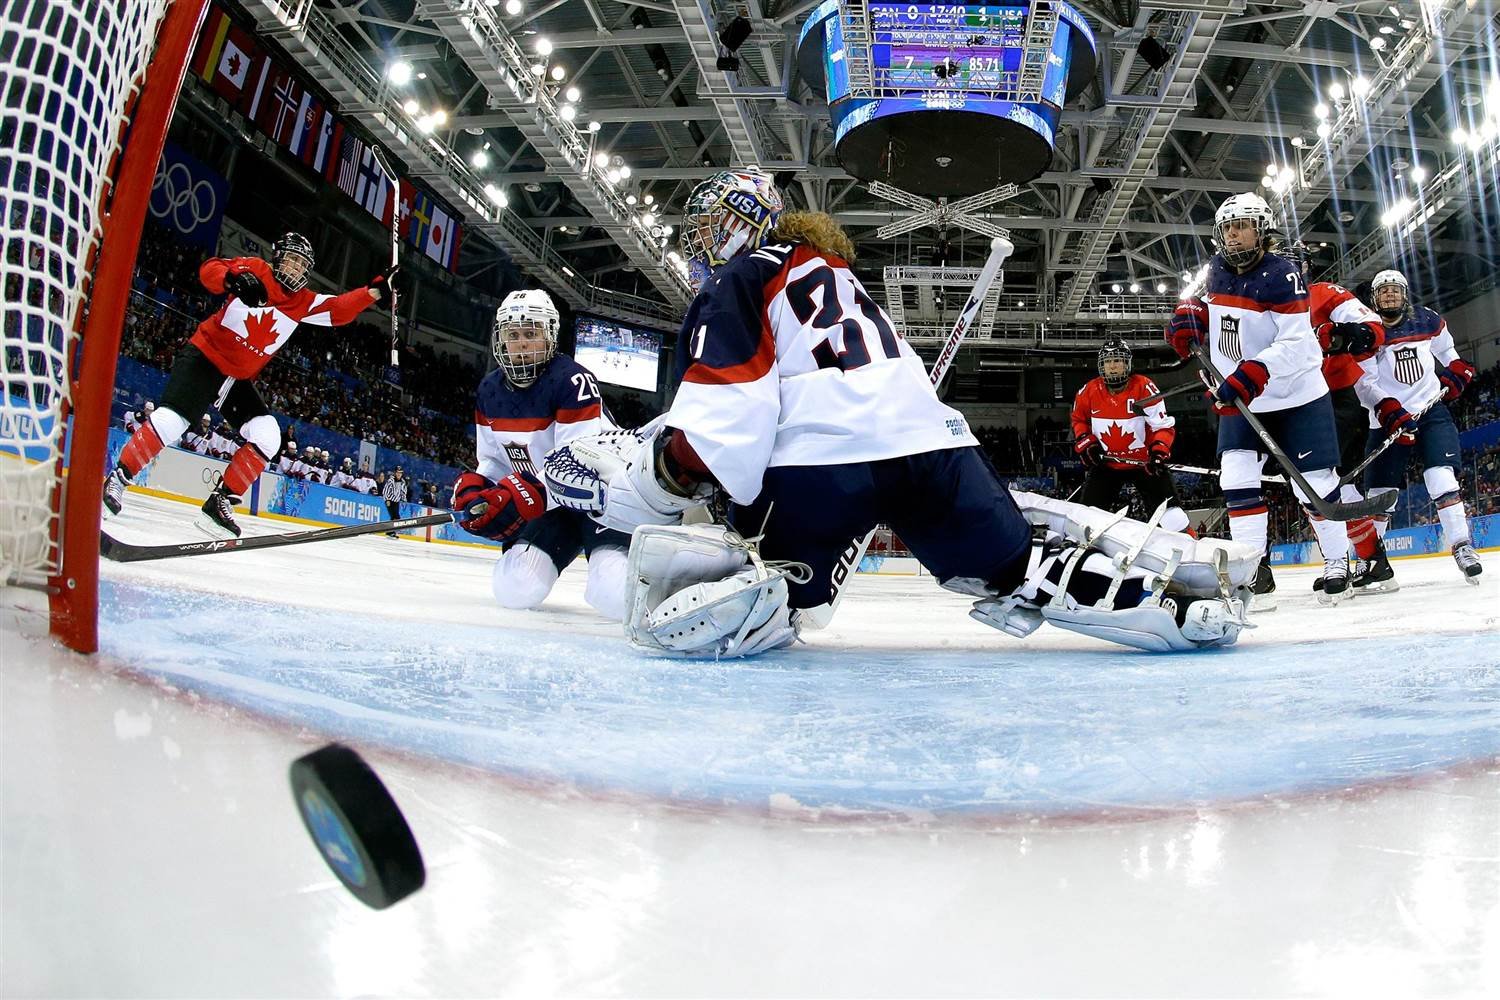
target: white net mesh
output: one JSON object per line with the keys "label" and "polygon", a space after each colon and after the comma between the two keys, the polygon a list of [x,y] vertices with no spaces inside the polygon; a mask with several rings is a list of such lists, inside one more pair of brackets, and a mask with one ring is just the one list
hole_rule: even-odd
{"label": "white net mesh", "polygon": [[[90,268],[102,233],[103,204],[128,105],[143,76],[168,0],[0,0],[0,241],[4,241],[0,271],[0,378],[0,578],[7,582],[38,583],[57,570],[59,553],[54,539],[56,466],[64,440],[70,364],[87,299]],[[101,474],[103,470],[80,470],[80,474]]]}

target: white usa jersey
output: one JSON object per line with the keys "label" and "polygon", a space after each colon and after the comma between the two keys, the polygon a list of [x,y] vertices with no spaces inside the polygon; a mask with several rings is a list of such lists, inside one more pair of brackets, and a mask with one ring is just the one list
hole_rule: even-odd
{"label": "white usa jersey", "polygon": [[1256,267],[1246,274],[1237,274],[1217,255],[1211,260],[1204,301],[1209,311],[1208,341],[1212,363],[1221,376],[1229,376],[1243,361],[1254,360],[1264,364],[1270,376],[1264,392],[1249,405],[1252,412],[1275,412],[1308,403],[1328,393],[1322,370],[1323,354],[1309,319],[1309,293],[1299,269],[1286,259],[1268,253]]}
{"label": "white usa jersey", "polygon": [[1443,318],[1429,308],[1414,306],[1400,324],[1386,327],[1386,337],[1375,358],[1375,373],[1360,380],[1355,387],[1362,402],[1371,409],[1370,427],[1380,427],[1374,408],[1382,398],[1393,398],[1414,415],[1440,397],[1444,391],[1436,373],[1438,366],[1446,367],[1459,357],[1451,335]]}
{"label": "white usa jersey", "polygon": [[799,244],[773,244],[736,258],[711,277],[690,307],[677,346],[679,389],[664,422],[683,431],[696,453],[736,503],[749,504],[758,496],[768,467],[841,465],[978,445],[962,414],[939,401],[923,364],[841,259]]}
{"label": "white usa jersey", "polygon": [[480,384],[475,411],[477,471],[494,481],[514,472],[524,472],[540,480],[542,463],[547,452],[579,437],[614,429],[593,376],[572,358],[562,354],[553,358],[533,383],[523,388],[513,387],[499,368],[490,372]]}

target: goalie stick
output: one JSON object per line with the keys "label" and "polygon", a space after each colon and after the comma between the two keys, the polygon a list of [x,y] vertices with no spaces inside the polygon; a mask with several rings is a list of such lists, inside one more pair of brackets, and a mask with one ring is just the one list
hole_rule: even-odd
{"label": "goalie stick", "polygon": [[[1014,251],[1014,244],[1007,239],[997,237],[991,240],[991,251],[972,292],[936,358],[929,376],[931,385],[937,390],[950,367],[959,346],[976,318],[990,287],[1006,260]],[[861,538],[853,539],[834,565],[829,603],[802,610],[801,621],[808,627],[821,630],[829,624],[846,588],[849,578],[857,569],[875,533],[874,528]]]}
{"label": "goalie stick", "polygon": [[[1388,489],[1373,493],[1362,500],[1345,503],[1329,501],[1319,496],[1243,400],[1236,398],[1233,404],[1269,453],[1281,466],[1291,480],[1301,491],[1308,505],[1325,519],[1345,522],[1385,512],[1396,489]],[[1199,345],[1191,344],[1190,349],[1211,389],[1216,390],[1222,379]]]}
{"label": "goalie stick", "polygon": [[351,537],[367,534],[447,524],[462,516],[452,511],[365,524],[349,525],[278,534],[251,536],[195,542],[140,545],[121,541],[102,531],[100,535],[100,554],[114,562],[132,562],[201,555],[240,550],[270,548]]}

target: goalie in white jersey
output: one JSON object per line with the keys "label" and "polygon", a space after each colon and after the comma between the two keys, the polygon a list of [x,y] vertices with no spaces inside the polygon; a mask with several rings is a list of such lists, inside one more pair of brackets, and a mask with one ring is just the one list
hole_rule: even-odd
{"label": "goalie in white jersey", "polygon": [[[1079,505],[1024,496],[1025,515],[997,477],[960,413],[939,401],[921,361],[852,274],[853,247],[834,221],[824,213],[781,213],[781,196],[767,176],[747,170],[721,172],[695,188],[684,211],[683,245],[699,290],[678,337],[678,391],[669,412],[640,432],[576,441],[549,454],[544,467],[550,496],[614,528],[632,530],[626,634],[637,647],[691,654],[740,656],[788,645],[799,635],[800,610],[828,603],[840,552],[878,523],[888,523],[945,588],[978,597],[973,617],[1015,635],[1026,635],[1046,620],[1065,628],[1149,649],[1186,649],[1233,642],[1243,624],[1242,605],[1228,592],[1254,575],[1255,555],[1249,551],[1147,528]],[[718,492],[728,496],[733,530],[717,525],[680,526],[686,511],[707,506]],[[1093,530],[1093,546],[1074,544],[1087,526]],[[1033,522],[1046,538],[1034,544]]]}

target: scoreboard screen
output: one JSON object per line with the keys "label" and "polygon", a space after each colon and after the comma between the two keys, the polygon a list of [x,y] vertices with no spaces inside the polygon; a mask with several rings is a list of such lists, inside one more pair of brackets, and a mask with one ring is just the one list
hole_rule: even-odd
{"label": "scoreboard screen", "polygon": [[1017,74],[1020,68],[1028,8],[1020,7],[879,3],[870,3],[873,64],[889,86],[914,89],[931,88],[938,79],[961,89],[996,90],[1003,85],[1002,73]]}

